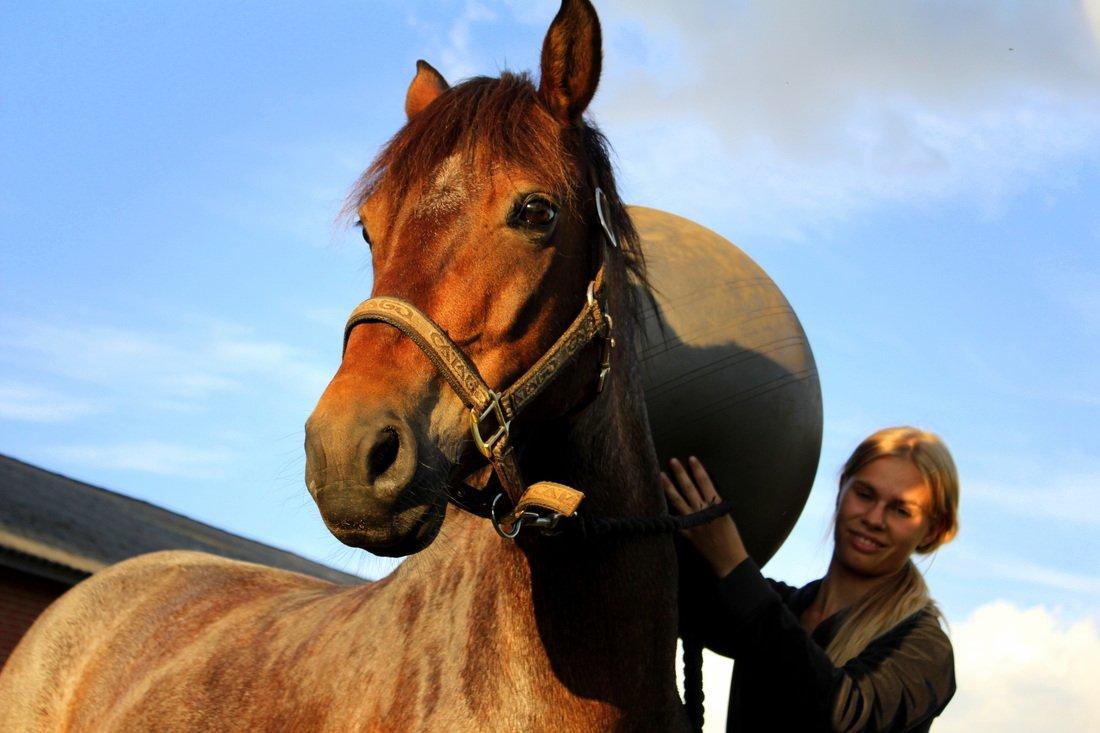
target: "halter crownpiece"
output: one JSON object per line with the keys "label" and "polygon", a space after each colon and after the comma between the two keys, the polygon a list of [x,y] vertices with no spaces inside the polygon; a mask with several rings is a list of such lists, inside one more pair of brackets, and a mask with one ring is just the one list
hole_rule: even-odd
{"label": "halter crownpiece", "polygon": [[[344,330],[344,351],[353,328],[361,323],[382,322],[397,328],[416,344],[446,380],[469,411],[471,437],[478,450],[491,464],[512,505],[507,512],[497,510],[503,493],[488,502],[465,491],[462,497],[448,497],[461,507],[491,518],[496,529],[504,537],[514,538],[524,525],[552,529],[560,518],[573,515],[585,495],[579,491],[553,482],[539,482],[527,487],[522,480],[515,452],[510,444],[511,422],[596,338],[603,340],[596,392],[602,392],[611,369],[611,353],[614,346],[612,318],[602,307],[605,266],[603,262],[604,247],[600,246],[601,264],[587,291],[585,304],[571,324],[543,356],[509,387],[499,392],[490,388],[474,365],[443,329],[415,306],[399,298],[375,297],[362,302],[350,315]],[[602,230],[612,246],[618,247],[617,238],[605,218],[606,197],[601,189],[596,188],[596,207]]]}

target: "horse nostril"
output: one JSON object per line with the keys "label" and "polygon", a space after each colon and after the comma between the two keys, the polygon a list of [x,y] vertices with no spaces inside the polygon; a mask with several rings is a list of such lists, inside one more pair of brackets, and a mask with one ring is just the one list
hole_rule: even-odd
{"label": "horse nostril", "polygon": [[378,440],[371,450],[367,458],[368,476],[372,481],[383,474],[393,465],[397,458],[400,446],[400,441],[397,431],[391,427],[387,427],[382,430]]}

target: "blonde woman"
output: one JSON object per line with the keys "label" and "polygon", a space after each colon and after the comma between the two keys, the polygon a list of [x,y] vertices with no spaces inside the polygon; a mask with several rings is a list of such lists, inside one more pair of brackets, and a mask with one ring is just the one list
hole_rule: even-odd
{"label": "blonde woman", "polygon": [[[801,731],[927,731],[955,692],[952,647],[940,624],[941,616],[910,556],[934,551],[956,535],[959,486],[955,465],[945,445],[936,435],[907,426],[882,429],[861,442],[845,464],[839,482],[831,563],[824,577],[799,589],[764,578],[747,554],[734,523],[729,517],[683,533],[712,568],[715,577],[703,587],[704,596],[687,603],[684,622],[699,633],[706,647],[736,659],[726,728],[732,731],[794,730]],[[720,500],[701,462],[691,457],[686,466],[673,458],[661,481],[673,510],[684,515]]]}

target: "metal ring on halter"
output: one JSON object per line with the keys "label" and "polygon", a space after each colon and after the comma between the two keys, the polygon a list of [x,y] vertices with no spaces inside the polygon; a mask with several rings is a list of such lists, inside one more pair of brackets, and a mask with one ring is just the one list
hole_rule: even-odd
{"label": "metal ring on halter", "polygon": [[616,248],[620,248],[616,235],[609,222],[605,213],[605,207],[610,208],[609,201],[601,188],[597,187],[595,193],[596,206],[598,216],[601,226],[611,245]]}
{"label": "metal ring on halter", "polygon": [[491,522],[495,530],[502,538],[509,539],[515,539],[522,529],[524,519],[522,516],[513,523],[510,530],[506,531],[502,529],[501,522],[497,514],[497,506],[499,501],[505,496],[504,492],[500,492],[493,500],[490,511],[491,517]]}

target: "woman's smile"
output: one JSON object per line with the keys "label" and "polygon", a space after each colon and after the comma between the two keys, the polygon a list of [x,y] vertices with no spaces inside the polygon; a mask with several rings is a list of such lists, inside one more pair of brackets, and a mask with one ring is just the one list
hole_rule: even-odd
{"label": "woman's smile", "polygon": [[849,541],[852,547],[859,552],[867,554],[873,554],[878,552],[884,548],[885,544],[866,535],[853,530],[849,530]]}

